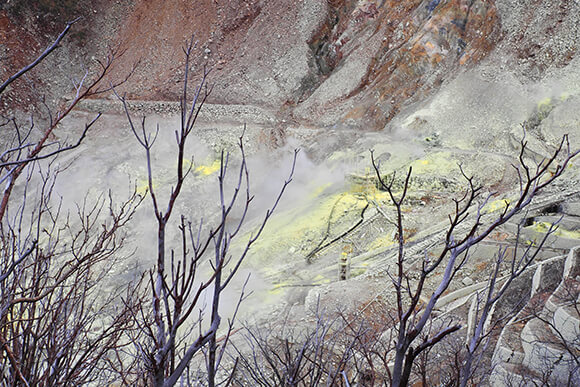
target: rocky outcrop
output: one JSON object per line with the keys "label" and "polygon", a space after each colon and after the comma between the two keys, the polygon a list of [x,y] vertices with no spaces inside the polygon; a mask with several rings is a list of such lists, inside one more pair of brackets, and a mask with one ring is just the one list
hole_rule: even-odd
{"label": "rocky outcrop", "polygon": [[497,343],[492,363],[494,367],[491,379],[492,385],[498,386],[513,385],[535,385],[546,383],[550,385],[577,385],[580,381],[580,371],[578,361],[580,354],[580,315],[579,311],[580,299],[580,247],[575,247],[566,257],[562,275],[558,285],[554,290],[547,289],[544,273],[548,265],[554,265],[560,261],[556,259],[545,262],[537,268],[531,288],[531,297],[526,307],[505,326]]}
{"label": "rocky outcrop", "polygon": [[[425,97],[460,67],[476,63],[488,54],[500,37],[500,19],[493,2],[477,1],[366,1],[360,2],[348,13],[342,13],[342,18],[326,37],[324,57],[318,60],[332,64],[332,71],[311,96],[299,105],[295,112],[303,118],[310,117],[329,121],[338,115],[343,123],[373,129],[381,129],[399,112],[402,107]],[[329,111],[336,113],[329,117]]]}

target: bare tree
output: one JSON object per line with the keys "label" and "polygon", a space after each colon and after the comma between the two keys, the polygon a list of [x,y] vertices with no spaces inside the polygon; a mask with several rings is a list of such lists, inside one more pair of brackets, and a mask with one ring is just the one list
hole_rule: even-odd
{"label": "bare tree", "polygon": [[[462,358],[460,369],[459,386],[464,387],[474,379],[474,372],[480,363],[494,331],[501,329],[501,325],[514,315],[517,309],[512,310],[501,316],[493,316],[494,306],[506,293],[514,281],[524,273],[536,259],[549,238],[556,231],[557,223],[551,225],[539,242],[531,243],[526,246],[521,246],[521,232],[522,222],[518,226],[515,242],[513,246],[500,247],[496,255],[493,267],[488,277],[488,285],[483,291],[476,294],[474,300],[474,327],[472,332],[468,332],[468,337],[465,354]],[[508,275],[501,276],[500,271],[507,267]]]}
{"label": "bare tree", "polygon": [[[136,193],[120,204],[115,204],[110,193],[92,200],[88,198],[77,206],[76,214],[66,213],[62,206],[63,198],[56,197],[54,189],[57,176],[68,166],[58,164],[57,156],[80,145],[99,115],[88,122],[77,140],[71,145],[55,140],[58,126],[81,100],[104,91],[100,83],[109,71],[114,58],[113,54],[100,64],[100,69],[92,74],[87,71],[81,80],[73,84],[76,96],[63,108],[54,114],[45,103],[47,121],[38,127],[32,116],[28,127],[23,127],[15,117],[3,117],[0,126],[4,136],[12,138],[0,156],[0,181],[4,186],[1,196],[0,212],[0,377],[3,385],[43,386],[50,385],[80,385],[90,383],[108,383],[116,378],[114,370],[119,361],[119,351],[128,344],[123,333],[132,329],[133,294],[123,294],[119,289],[108,289],[109,297],[102,297],[103,280],[120,257],[120,250],[124,242],[123,228],[132,217],[141,200]],[[55,50],[72,26],[72,21],[48,48],[35,60],[2,83],[0,87],[0,98],[8,85],[16,81],[31,70]],[[122,296],[127,300],[123,303],[119,302]]]}
{"label": "bare tree", "polygon": [[390,357],[392,350],[393,332],[391,328],[393,326],[392,313],[386,306],[377,303],[377,305],[367,304],[364,308],[371,308],[364,315],[365,309],[361,309],[357,315],[348,317],[341,313],[345,326],[342,332],[348,338],[354,340],[353,353],[350,372],[351,380],[361,386],[370,387],[378,385],[389,385],[391,381],[391,375],[389,367]]}
{"label": "bare tree", "polygon": [[[149,189],[157,230],[156,266],[140,284],[110,291],[108,297],[102,297],[103,283],[120,254],[124,239],[123,230],[143,198],[135,192],[121,204],[115,204],[111,193],[78,205],[76,214],[65,213],[53,190],[57,175],[64,169],[55,162],[57,155],[79,146],[100,115],[90,120],[72,145],[53,140],[59,124],[82,99],[110,90],[117,85],[101,86],[116,55],[111,54],[94,75],[88,72],[74,85],[75,97],[55,114],[46,105],[47,123],[38,129],[33,117],[25,128],[14,117],[1,117],[0,128],[9,130],[14,138],[0,156],[0,184],[4,185],[0,201],[0,377],[5,385],[61,385],[106,384],[112,381],[170,386],[189,383],[189,367],[195,354],[204,355],[207,385],[231,384],[237,377],[263,385],[349,385],[354,381],[373,386],[380,368],[382,382],[404,387],[412,381],[412,370],[417,368],[424,382],[428,382],[429,357],[436,345],[463,327],[455,320],[433,322],[437,302],[469,261],[472,248],[527,207],[539,191],[559,179],[568,164],[580,151],[571,150],[566,135],[550,157],[532,165],[527,156],[527,143],[522,139],[518,167],[520,194],[498,214],[486,214],[484,208],[491,198],[461,170],[468,187],[463,197],[454,200],[455,210],[450,216],[441,252],[431,259],[427,253],[419,263],[418,276],[411,275],[417,262],[407,255],[403,210],[412,174],[411,168],[402,181],[402,192],[396,196],[396,176],[384,177],[372,156],[379,184],[389,195],[395,210],[398,245],[394,273],[389,274],[396,296],[396,309],[385,318],[391,325],[386,331],[389,340],[380,339],[363,324],[343,316],[326,321],[319,315],[312,331],[275,339],[250,329],[251,357],[239,350],[230,369],[224,370],[224,357],[234,330],[236,317],[245,292],[241,292],[233,313],[223,325],[220,307],[225,294],[253,245],[260,236],[293,176],[296,154],[290,172],[274,201],[237,253],[232,252],[232,243],[243,235],[249,224],[251,204],[250,178],[242,136],[239,140],[240,161],[236,167],[227,152],[221,152],[218,180],[219,212],[216,223],[209,227],[201,221],[196,225],[181,215],[178,219],[180,246],[168,246],[168,231],[193,163],[186,163],[186,146],[200,112],[212,90],[205,84],[209,72],[205,70],[194,92],[190,94],[190,60],[196,45],[193,39],[186,45],[180,126],[175,132],[177,167],[166,203],[153,183],[152,152],[159,133],[147,131],[145,118],[135,123],[124,95],[120,97],[132,132],[145,153]],[[533,262],[546,239],[542,239],[538,249],[526,248],[522,255],[500,250],[485,290],[478,299],[476,323],[465,351],[455,358],[457,372],[453,377],[457,385],[468,386],[494,327],[488,325],[495,305],[509,287]],[[6,88],[36,66],[57,47],[71,27],[72,21],[49,47],[35,60],[0,84],[0,99]],[[564,340],[563,345],[578,369],[577,343]],[[535,317],[558,331],[558,327],[540,313]],[[426,282],[437,281],[435,291],[428,295]],[[140,292],[147,286],[150,301],[145,303]],[[501,266],[510,268],[507,278],[499,277]],[[226,180],[233,168],[236,177],[231,187]],[[577,287],[569,292],[577,309]],[[221,326],[225,330],[221,339],[216,334]],[[208,295],[209,308],[201,301]],[[146,371],[146,379],[137,373]]]}
{"label": "bare tree", "polygon": [[[434,258],[430,258],[426,253],[420,265],[418,279],[412,280],[410,257],[406,256],[406,250],[402,207],[406,197],[412,172],[410,167],[402,185],[402,192],[398,198],[395,193],[395,173],[390,177],[383,176],[380,171],[380,167],[371,154],[372,161],[380,185],[389,195],[397,216],[396,224],[398,240],[398,249],[395,266],[395,273],[390,276],[396,295],[396,332],[392,378],[392,386],[405,386],[409,383],[414,362],[418,355],[435,345],[448,335],[460,329],[461,325],[457,323],[447,324],[432,334],[421,339],[421,334],[431,319],[437,302],[448,288],[458,272],[469,262],[470,250],[499,227],[507,222],[529,205],[541,189],[551,184],[561,176],[570,160],[580,152],[571,150],[567,136],[563,137],[559,145],[550,157],[530,166],[526,160],[527,144],[524,137],[521,142],[521,150],[519,156],[519,166],[515,167],[518,173],[520,189],[518,198],[511,203],[507,202],[500,214],[491,219],[485,216],[484,208],[494,194],[482,198],[482,187],[476,185],[473,177],[469,177],[460,169],[469,186],[461,199],[454,199],[455,207],[454,213],[448,216],[450,224],[445,233],[442,251]],[[436,269],[443,269],[443,273],[434,292],[427,297],[425,286],[427,279],[432,278]],[[426,296],[429,300],[422,306],[420,300]]]}
{"label": "bare tree", "polygon": [[[121,230],[131,218],[140,200],[135,195],[119,207],[115,206],[110,197],[102,197],[91,203],[87,200],[77,208],[77,220],[61,211],[62,202],[55,200],[53,193],[55,174],[48,168],[44,170],[38,166],[43,177],[40,183],[40,192],[26,192],[18,197],[22,204],[3,224],[1,239],[3,273],[0,279],[1,304],[0,315],[0,344],[6,360],[2,376],[5,383],[28,385],[79,385],[99,380],[103,382],[116,379],[108,366],[118,349],[129,344],[124,338],[124,331],[133,329],[129,303],[119,304],[122,290],[110,289],[107,297],[103,296],[104,279],[120,259],[119,253],[124,239]],[[26,191],[32,190],[31,180],[27,180]]]}
{"label": "bare tree", "polygon": [[[366,325],[358,321],[350,325],[341,315],[331,317],[317,305],[315,320],[311,325],[308,322],[298,325],[286,319],[266,328],[246,327],[246,342],[235,346],[235,357],[239,359],[239,368],[235,380],[241,385],[251,385],[267,387],[328,386],[350,386],[351,380],[362,379],[365,370],[359,371],[355,366],[356,349],[368,329]],[[248,346],[249,350],[244,348],[244,344]],[[344,334],[348,330],[350,334]]]}
{"label": "bare tree", "polygon": [[[73,80],[74,96],[62,109],[54,112],[44,103],[45,112],[48,118],[48,123],[38,130],[35,123],[34,116],[30,116],[30,124],[25,128],[13,117],[1,117],[0,128],[9,130],[14,134],[9,146],[0,153],[0,184],[6,184],[0,203],[0,222],[4,217],[12,190],[28,164],[35,161],[52,158],[58,154],[78,147],[85,138],[88,131],[100,117],[100,113],[88,122],[75,143],[71,144],[65,144],[59,141],[52,141],[54,133],[61,121],[70,114],[80,101],[89,97],[104,93],[125,82],[127,78],[109,86],[103,86],[103,80],[110,71],[114,60],[120,53],[112,51],[105,61],[97,61],[99,68],[93,75],[88,69],[80,80]],[[40,62],[57,49],[62,40],[76,21],[71,21],[53,43],[40,54],[35,60],[18,71],[0,85],[0,99],[7,86],[16,81],[37,66]]]}
{"label": "bare tree", "polygon": [[[225,339],[218,343],[216,333],[221,324],[220,305],[223,292],[229,285],[252,246],[259,237],[281,198],[293,175],[297,152],[294,153],[294,160],[289,176],[282,186],[271,208],[235,258],[231,256],[230,249],[233,240],[243,232],[252,199],[249,174],[242,137],[238,140],[241,158],[231,196],[226,192],[226,179],[230,165],[230,154],[222,151],[218,178],[220,215],[217,224],[207,231],[202,221],[195,229],[182,215],[179,225],[182,246],[179,254],[172,248],[170,262],[166,256],[166,231],[184,183],[191,170],[191,163],[186,167],[185,148],[200,111],[211,91],[206,82],[209,71],[205,70],[190,100],[189,94],[190,72],[190,60],[196,45],[192,37],[184,49],[185,59],[183,90],[180,100],[181,124],[175,132],[177,160],[175,181],[165,205],[161,205],[157,190],[153,184],[153,173],[151,163],[151,152],[159,132],[151,133],[146,130],[144,117],[139,125],[135,124],[124,96],[117,95],[122,102],[133,134],[145,152],[148,174],[148,187],[156,218],[158,247],[155,272],[150,272],[149,279],[152,295],[151,321],[141,320],[141,327],[145,330],[148,342],[141,346],[142,356],[145,360],[152,384],[156,386],[174,386],[182,377],[194,355],[204,349],[206,354],[207,380],[209,386],[214,387],[239,305],[227,325]],[[204,309],[200,300],[205,291],[211,291],[209,326],[204,325]],[[200,266],[212,247],[214,256],[211,262],[211,274],[205,277],[200,272]],[[241,207],[241,217],[233,222],[232,212],[236,206]],[[182,333],[199,330],[197,337]],[[147,311],[142,311],[141,316],[148,316]]]}

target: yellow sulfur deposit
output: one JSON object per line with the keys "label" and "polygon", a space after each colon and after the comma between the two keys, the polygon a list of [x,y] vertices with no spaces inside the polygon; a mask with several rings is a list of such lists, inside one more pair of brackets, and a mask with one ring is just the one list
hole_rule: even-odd
{"label": "yellow sulfur deposit", "polygon": [[203,165],[203,164],[196,167],[195,168],[195,172],[199,173],[206,176],[210,175],[220,170],[221,164],[220,160],[214,160],[211,164]]}
{"label": "yellow sulfur deposit", "polygon": [[[147,194],[149,190],[149,186],[147,177],[143,179],[139,179],[136,183],[136,193],[141,196],[143,196]],[[155,180],[153,180],[153,188],[156,188],[157,184]]]}
{"label": "yellow sulfur deposit", "polygon": [[[559,226],[554,233],[554,235],[565,238],[570,239],[580,239],[580,231],[572,230],[567,230]],[[546,233],[551,228],[552,224],[545,222],[535,222],[528,228],[530,228],[537,232],[542,233]]]}
{"label": "yellow sulfur deposit", "polygon": [[313,283],[316,284],[324,284],[329,283],[332,281],[329,279],[324,277],[323,275],[319,274],[315,277],[314,276]]}
{"label": "yellow sulfur deposit", "polygon": [[333,230],[332,225],[344,216],[354,219],[368,202],[362,195],[349,192],[343,192],[319,198],[313,206],[305,206],[279,213],[271,219],[263,235],[253,246],[253,250],[257,252],[256,256],[265,258],[272,249],[279,250],[289,249],[290,247],[303,245],[305,241],[310,241],[306,249],[313,248],[322,237],[330,220],[331,226],[331,233],[336,233],[343,230]]}
{"label": "yellow sulfur deposit", "polygon": [[538,102],[537,107],[538,111],[541,111],[547,109],[551,109],[552,107],[552,99],[548,97],[549,98],[542,99],[542,100]]}
{"label": "yellow sulfur deposit", "polygon": [[412,162],[411,165],[413,169],[413,175],[433,174],[435,173],[442,174],[446,174],[457,171],[458,167],[457,164],[457,160],[454,160],[450,152],[438,152],[428,156],[426,159],[419,159]]}
{"label": "yellow sulfur deposit", "polygon": [[206,159],[205,163],[198,165],[190,160],[186,159],[184,161],[184,170],[188,170],[190,167],[196,173],[204,176],[208,176],[220,170],[221,164],[220,160],[216,160]]}
{"label": "yellow sulfur deposit", "polygon": [[488,203],[487,204],[484,208],[484,212],[489,213],[498,211],[502,211],[512,202],[508,199],[499,199]]}
{"label": "yellow sulfur deposit", "polygon": [[274,295],[281,294],[282,292],[284,287],[286,287],[291,283],[287,281],[285,282],[281,282],[277,284],[274,285],[269,291],[269,293]]}
{"label": "yellow sulfur deposit", "polygon": [[369,245],[367,249],[368,251],[372,251],[376,249],[387,247],[395,244],[395,241],[393,233],[388,232],[390,233],[385,233],[377,238]]}
{"label": "yellow sulfur deposit", "polygon": [[330,183],[326,183],[328,184],[324,184],[316,188],[309,196],[312,199],[314,199],[318,197],[327,189],[333,184]]}

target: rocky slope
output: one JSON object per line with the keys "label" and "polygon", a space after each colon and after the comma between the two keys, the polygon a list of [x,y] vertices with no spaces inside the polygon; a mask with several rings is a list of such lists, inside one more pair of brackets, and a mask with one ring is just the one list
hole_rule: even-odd
{"label": "rocky slope", "polygon": [[[81,14],[84,18],[75,27],[76,31],[62,50],[60,58],[69,57],[71,65],[90,64],[90,58],[102,56],[106,47],[119,47],[123,54],[117,62],[118,76],[123,76],[138,62],[136,72],[125,88],[133,98],[153,100],[176,100],[181,71],[183,43],[193,35],[198,42],[198,54],[195,61],[198,70],[205,64],[213,68],[213,81],[217,84],[212,97],[214,103],[256,105],[267,108],[279,117],[281,126],[296,124],[316,127],[338,125],[368,130],[381,130],[405,107],[424,99],[466,70],[486,59],[493,61],[495,71],[513,71],[522,82],[541,79],[551,69],[565,66],[575,57],[579,35],[579,2],[560,0],[554,2],[501,0],[412,0],[398,1],[376,0],[282,0],[270,1],[248,0],[232,1],[205,0],[192,4],[185,0],[174,1],[92,2],[77,0],[55,5],[45,0],[33,6],[8,1],[0,11],[0,51],[4,60],[0,76],[4,77],[23,64],[48,42],[64,21]],[[63,93],[66,86],[47,76],[39,76],[42,85],[56,96]],[[65,73],[71,67],[59,64]]]}

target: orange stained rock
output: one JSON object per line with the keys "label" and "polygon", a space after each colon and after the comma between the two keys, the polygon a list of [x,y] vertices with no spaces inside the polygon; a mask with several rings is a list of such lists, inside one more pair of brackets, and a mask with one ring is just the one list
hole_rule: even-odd
{"label": "orange stained rock", "polygon": [[[457,67],[475,63],[486,56],[500,38],[500,23],[494,1],[477,0],[469,7],[470,0],[454,0],[443,2],[430,14],[426,11],[425,2],[410,0],[397,2],[387,1],[382,9],[381,27],[386,34],[380,53],[384,53],[372,62],[365,81],[369,87],[365,89],[364,105],[367,111],[365,117],[375,129],[380,129],[399,111],[402,106],[425,96],[433,88],[433,84],[426,84],[426,79],[432,79],[433,75],[456,71]],[[376,111],[383,112],[384,116],[378,116]],[[394,43],[399,46],[393,49]]]}

